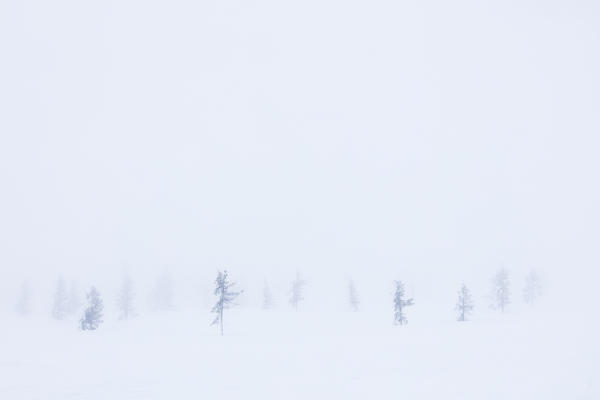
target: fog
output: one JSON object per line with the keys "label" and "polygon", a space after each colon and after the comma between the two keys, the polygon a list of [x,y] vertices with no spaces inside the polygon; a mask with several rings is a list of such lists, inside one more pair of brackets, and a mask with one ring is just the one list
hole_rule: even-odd
{"label": "fog", "polygon": [[[598,324],[590,315],[598,301],[600,170],[600,2],[582,0],[460,1],[308,0],[294,3],[270,0],[146,1],[5,0],[0,3],[0,376],[0,397],[14,399],[197,398],[219,393],[221,398],[359,398],[398,395],[416,399],[597,398]],[[57,322],[50,317],[59,277],[82,296],[94,284],[105,302],[104,323],[96,332],[84,329],[78,314]],[[210,325],[215,275],[226,268],[242,293],[226,316],[224,339]],[[509,273],[511,301],[505,314],[489,309],[491,277],[502,267]],[[415,304],[407,309],[409,325],[392,326],[394,280],[402,280]],[[132,277],[137,318],[120,323],[115,303],[125,276]],[[173,280],[173,310],[152,311],[152,294],[161,276]],[[529,308],[521,299],[526,274],[538,270],[544,288],[538,305]],[[471,289],[476,310],[467,322],[457,322],[454,307],[461,283]],[[290,285],[297,272],[307,285],[297,313],[289,307]],[[31,317],[17,317],[15,310],[24,281],[31,292]],[[361,306],[355,314],[348,310],[348,282],[353,279]],[[260,311],[265,280],[273,292],[274,311]]]}
{"label": "fog", "polygon": [[500,265],[522,275],[531,267],[543,271],[554,283],[575,276],[574,288],[587,278],[597,278],[598,209],[599,49],[599,5],[594,1],[503,2],[487,5],[469,1],[341,2],[179,2],[114,1],[88,5],[73,1],[4,1],[0,7],[0,186],[0,264],[3,288],[16,291],[23,279],[53,285],[59,274],[88,283],[95,281],[118,282],[123,271],[153,279],[165,269],[180,279],[210,280],[223,267],[258,288],[266,277],[286,285],[298,269],[313,283],[368,279],[370,283],[406,279],[429,295],[467,279],[482,286]]}
{"label": "fog", "polygon": [[393,279],[403,279],[421,302],[447,302],[464,280],[485,295],[491,275],[500,267],[509,268],[517,288],[530,268],[538,269],[550,285],[549,295],[585,300],[597,276],[599,143],[599,5],[593,1],[505,2],[487,5],[469,1],[346,2],[334,1],[288,4],[272,1],[241,2],[125,1],[84,4],[77,2],[7,1],[0,5],[0,185],[0,257],[2,300],[10,311],[23,280],[30,280],[41,313],[58,277],[114,291],[127,270],[146,293],[159,275],[167,271],[179,287],[179,296],[209,298],[216,269],[227,268],[246,290],[247,302],[257,305],[265,278],[285,304],[289,283],[298,270],[309,283],[315,304],[339,302],[350,277],[373,298],[388,303]]}

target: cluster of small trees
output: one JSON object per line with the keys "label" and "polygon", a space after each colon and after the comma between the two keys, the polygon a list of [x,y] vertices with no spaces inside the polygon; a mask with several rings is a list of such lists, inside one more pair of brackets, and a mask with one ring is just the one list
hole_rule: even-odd
{"label": "cluster of small trees", "polygon": [[[235,304],[235,300],[244,290],[233,290],[236,283],[230,281],[227,270],[217,273],[214,292],[217,301],[210,312],[217,314],[211,324],[217,326],[222,336],[224,332],[224,312]],[[68,292],[63,278],[58,279],[51,316],[58,320],[75,315],[80,311],[81,303],[76,284],[72,283]],[[87,303],[79,322],[80,330],[96,330],[103,321],[103,302],[97,289],[93,285],[86,294]],[[510,287],[508,271],[503,267],[493,276],[490,297],[492,307],[504,313],[510,302]],[[135,295],[131,278],[125,275],[117,295],[116,301],[119,320],[127,320],[136,316],[134,301]],[[168,310],[173,308],[173,288],[171,278],[166,274],[159,278],[153,291],[152,306],[155,310]],[[402,281],[396,280],[393,298],[393,319],[395,324],[404,326],[408,322],[405,312],[406,307],[414,305],[413,298],[405,298],[405,288]],[[469,288],[463,283],[458,292],[458,299],[455,307],[458,321],[467,321],[474,308],[474,302]],[[541,294],[541,281],[537,273],[532,270],[527,275],[523,292],[523,299],[528,304],[533,304]],[[307,282],[297,273],[295,278],[291,283],[289,302],[294,310],[298,310],[299,305],[304,299],[304,288]],[[24,282],[16,306],[16,311],[21,314],[30,314],[31,289],[28,282]],[[351,310],[357,312],[360,306],[360,300],[354,281],[350,280],[348,286],[348,303]],[[264,282],[262,308],[266,310],[273,307],[273,297],[267,281]]]}
{"label": "cluster of small trees", "polygon": [[[492,308],[504,313],[510,303],[510,285],[508,272],[505,268],[501,268],[493,277],[491,283],[491,289],[490,298]],[[541,279],[535,270],[531,270],[526,277],[525,284],[523,291],[523,299],[526,303],[531,305],[535,303],[538,298],[541,294]],[[466,321],[468,316],[474,308],[474,303],[469,289],[463,284],[458,293],[458,301],[455,307],[458,313],[458,321]]]}
{"label": "cluster of small trees", "polygon": [[[73,281],[68,291],[64,280],[62,277],[58,279],[54,296],[51,314],[54,319],[61,320],[77,315],[80,311],[82,303],[77,286]],[[104,305],[99,292],[93,285],[86,294],[86,305],[79,320],[79,325],[82,330],[94,330],[98,328],[103,321],[103,315]],[[132,281],[129,277],[125,277],[117,295],[117,304],[119,315],[119,319],[128,319],[135,316],[135,312],[133,304],[134,294]],[[22,315],[30,314],[31,290],[29,284],[25,282],[22,287],[16,307],[16,311]]]}

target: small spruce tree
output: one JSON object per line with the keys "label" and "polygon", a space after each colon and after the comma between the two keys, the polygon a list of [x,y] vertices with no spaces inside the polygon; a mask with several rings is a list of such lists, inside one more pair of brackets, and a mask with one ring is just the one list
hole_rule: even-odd
{"label": "small spruce tree", "polygon": [[235,298],[240,295],[243,291],[232,291],[231,289],[235,284],[235,282],[229,282],[228,273],[226,270],[224,272],[218,271],[217,277],[215,281],[215,288],[214,293],[217,297],[217,302],[213,307],[211,311],[217,315],[210,325],[217,325],[222,336],[224,334],[223,323],[223,318],[224,310],[229,308],[236,303],[234,303]]}
{"label": "small spruce tree", "polygon": [[471,295],[469,290],[464,283],[463,283],[458,293],[458,301],[455,308],[458,312],[458,321],[466,321],[468,316],[472,311],[474,307]]}
{"label": "small spruce tree", "polygon": [[101,298],[99,293],[95,287],[91,287],[90,291],[88,292],[86,296],[88,303],[88,305],[84,312],[84,314],[80,321],[80,326],[81,330],[96,330],[103,321],[103,302]]}
{"label": "small spruce tree", "polygon": [[404,285],[400,280],[394,282],[396,286],[394,296],[394,320],[395,324],[403,325],[408,323],[404,313],[404,308],[408,306],[412,306],[414,303],[412,298],[405,300],[404,299],[405,292]]}

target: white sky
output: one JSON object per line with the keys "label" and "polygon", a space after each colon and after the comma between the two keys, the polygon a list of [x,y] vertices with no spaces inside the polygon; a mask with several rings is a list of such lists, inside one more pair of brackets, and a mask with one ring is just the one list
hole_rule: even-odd
{"label": "white sky", "polygon": [[211,276],[216,268],[227,267],[260,286],[265,275],[287,282],[297,269],[317,282],[320,276],[381,276],[381,282],[401,278],[422,286],[435,274],[454,291],[458,281],[472,278],[483,282],[500,264],[521,272],[533,266],[550,274],[566,271],[582,279],[597,277],[599,230],[600,3],[593,1],[471,1],[363,1],[311,0],[292,3],[272,0],[238,1],[106,1],[102,2],[7,0],[0,2],[0,267],[3,283],[18,286],[24,277],[43,276],[53,281],[59,272],[83,280],[120,273],[124,268]]}

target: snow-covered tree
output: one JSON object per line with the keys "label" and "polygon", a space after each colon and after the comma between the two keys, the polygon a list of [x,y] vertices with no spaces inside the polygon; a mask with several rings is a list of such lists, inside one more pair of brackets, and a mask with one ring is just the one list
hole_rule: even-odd
{"label": "snow-covered tree", "polygon": [[297,273],[295,278],[291,285],[290,296],[290,303],[296,311],[299,303],[304,300],[303,293],[303,289],[306,284],[306,282],[300,278],[299,272]]}
{"label": "snow-covered tree", "polygon": [[101,298],[99,293],[96,288],[92,286],[90,290],[86,296],[88,303],[88,305],[84,312],[84,314],[80,321],[80,328],[83,330],[96,330],[103,321],[103,302]]}
{"label": "snow-covered tree", "polygon": [[64,280],[61,276],[58,281],[54,297],[54,303],[52,312],[52,316],[56,319],[60,320],[64,319],[67,313],[68,307],[68,297]]}
{"label": "snow-covered tree", "polygon": [[360,301],[358,296],[358,292],[357,291],[353,280],[350,280],[349,283],[348,287],[349,303],[351,310],[355,312],[359,310]]}
{"label": "snow-covered tree", "polygon": [[79,313],[82,304],[80,294],[76,282],[72,281],[70,286],[67,305],[67,313],[71,315],[75,315]]}
{"label": "snow-covered tree", "polygon": [[229,308],[236,303],[233,302],[237,296],[244,291],[232,291],[231,289],[235,284],[235,282],[229,282],[228,273],[226,270],[222,272],[220,270],[215,281],[215,288],[214,293],[217,297],[217,302],[210,311],[217,314],[211,325],[218,325],[220,333],[223,336],[223,318],[224,310]]}
{"label": "snow-covered tree", "polygon": [[133,289],[133,282],[129,276],[125,276],[123,280],[122,284],[117,295],[117,306],[119,315],[119,319],[126,320],[132,318],[136,316],[134,306],[134,299],[135,295]]}
{"label": "snow-covered tree", "polygon": [[458,293],[458,301],[455,308],[458,312],[458,321],[466,321],[468,314],[470,314],[474,307],[472,298],[469,290],[464,283],[463,283]]}
{"label": "snow-covered tree", "polygon": [[266,310],[271,309],[273,306],[273,299],[271,291],[267,281],[265,279],[263,290],[263,299],[262,308]]}
{"label": "snow-covered tree", "polygon": [[539,276],[535,270],[531,270],[526,277],[525,284],[523,291],[523,297],[525,302],[529,304],[533,304],[541,294],[541,280]]}
{"label": "snow-covered tree", "polygon": [[31,313],[31,289],[28,281],[24,281],[22,285],[21,289],[15,308],[16,312],[21,315],[27,315]]}
{"label": "snow-covered tree", "polygon": [[405,300],[404,299],[405,292],[404,285],[401,281],[395,281],[396,286],[394,296],[394,320],[395,324],[403,325],[408,322],[404,314],[404,308],[408,306],[412,306],[414,303],[412,298]]}
{"label": "snow-covered tree", "polygon": [[157,281],[151,296],[151,304],[153,309],[159,311],[165,310],[169,310],[173,309],[173,295],[174,291],[173,286],[173,282],[170,275],[165,273],[159,277]]}
{"label": "snow-covered tree", "polygon": [[504,313],[510,301],[509,300],[510,295],[509,288],[509,281],[508,272],[505,268],[501,268],[494,276],[492,280],[491,298],[492,302],[492,307],[499,310]]}

